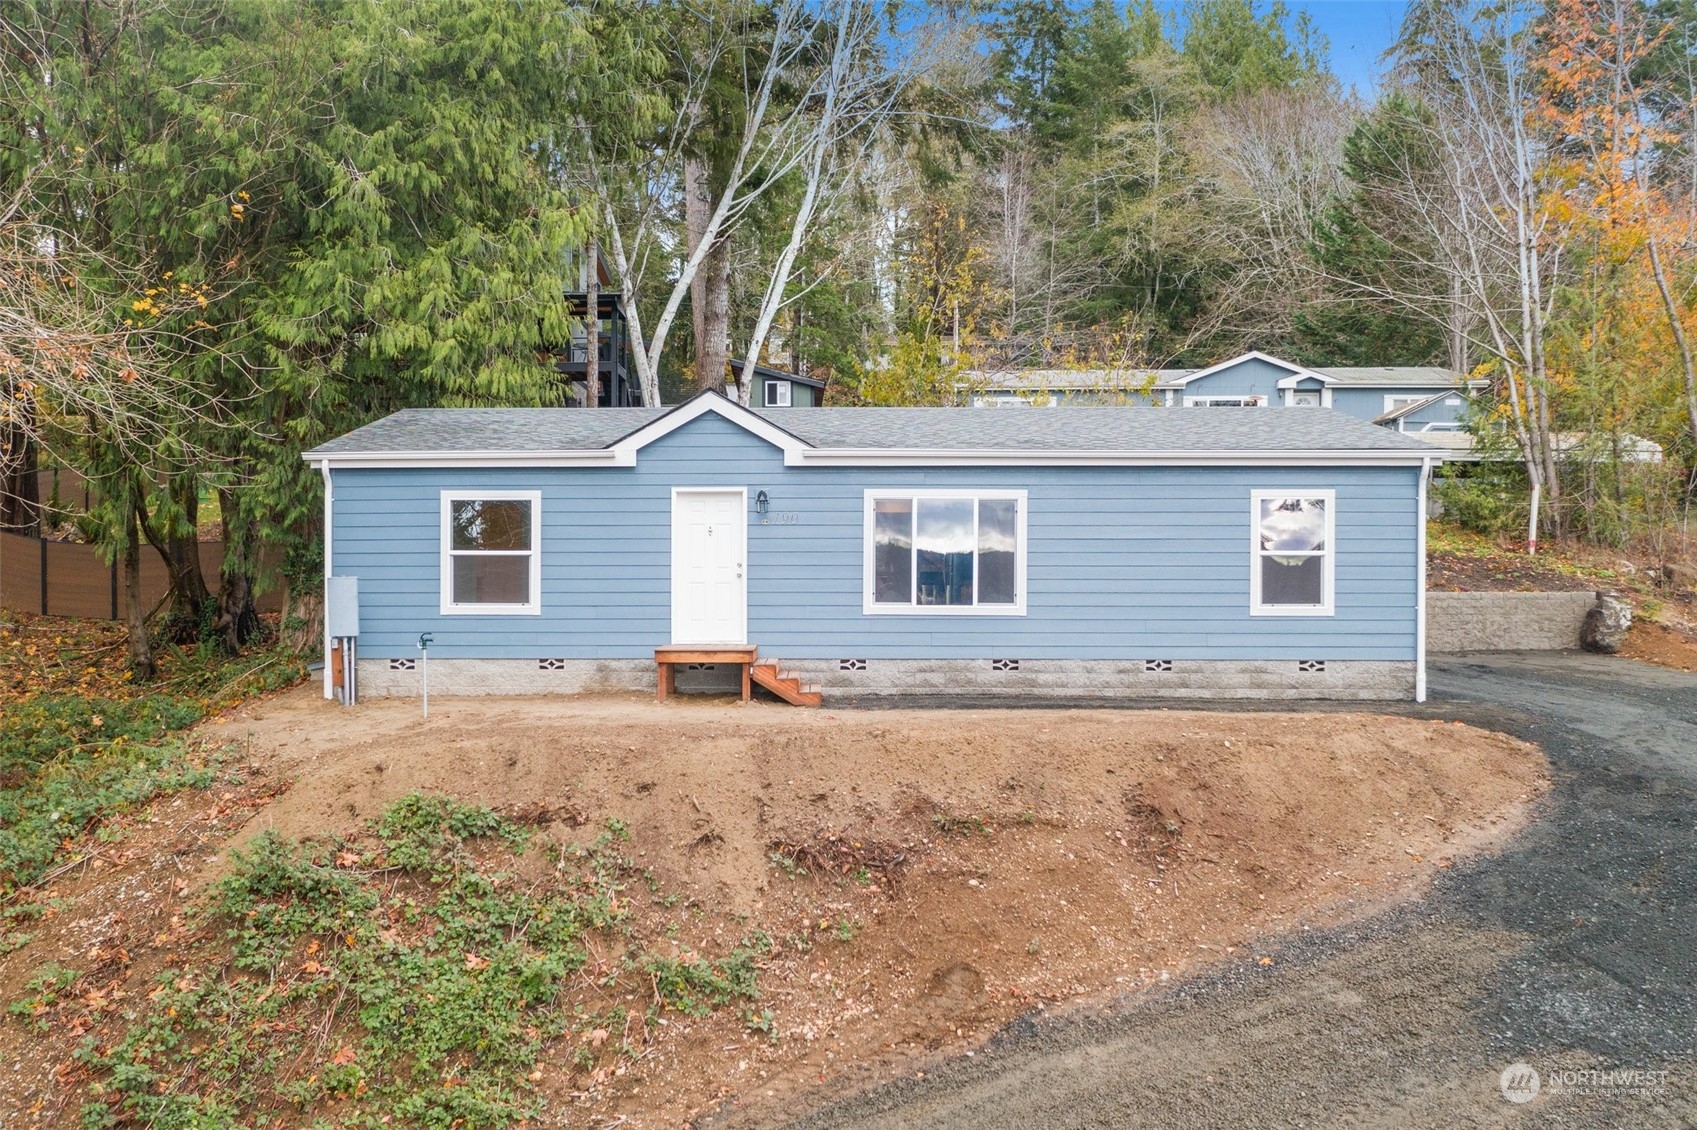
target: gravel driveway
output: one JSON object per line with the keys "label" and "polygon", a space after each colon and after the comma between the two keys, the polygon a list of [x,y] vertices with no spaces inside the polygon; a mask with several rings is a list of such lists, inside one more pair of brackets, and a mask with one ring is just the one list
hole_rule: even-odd
{"label": "gravel driveway", "polygon": [[[977,1054],[812,1112],[791,1127],[1019,1127],[1422,1126],[1697,1127],[1697,1069],[1693,1068],[1697,990],[1697,677],[1626,661],[1574,655],[1494,655],[1449,659],[1432,666],[1433,702],[1403,712],[1496,728],[1542,744],[1555,766],[1555,786],[1542,817],[1496,858],[1442,874],[1429,898],[1343,929],[1289,937],[1266,968],[1245,961],[1102,1015],[1017,1023]],[[1510,1103],[1499,1086],[1504,1068],[1520,1061],[1539,1072],[1541,1089],[1529,1102]]]}

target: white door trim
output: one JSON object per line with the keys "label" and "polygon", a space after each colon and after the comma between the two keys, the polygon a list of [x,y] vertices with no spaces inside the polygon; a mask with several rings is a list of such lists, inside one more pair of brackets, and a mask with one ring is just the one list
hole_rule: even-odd
{"label": "white door trim", "polygon": [[[671,492],[671,545],[669,555],[671,602],[671,643],[695,643],[746,644],[748,612],[748,513],[747,488],[735,486],[705,486],[701,487],[672,487]],[[707,641],[679,639],[680,573],[677,567],[677,546],[678,506],[680,495],[721,494],[736,495],[739,500],[741,543],[739,547],[741,567],[741,617],[736,639]]]}

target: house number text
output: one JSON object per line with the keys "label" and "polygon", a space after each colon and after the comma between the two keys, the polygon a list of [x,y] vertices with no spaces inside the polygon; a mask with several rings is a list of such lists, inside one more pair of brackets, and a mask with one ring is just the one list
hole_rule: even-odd
{"label": "house number text", "polygon": [[800,516],[799,512],[773,512],[761,519],[761,525],[777,524],[786,525],[799,523]]}

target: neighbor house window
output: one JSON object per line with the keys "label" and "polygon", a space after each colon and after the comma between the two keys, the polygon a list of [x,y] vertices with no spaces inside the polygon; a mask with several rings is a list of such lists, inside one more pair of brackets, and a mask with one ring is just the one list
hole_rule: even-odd
{"label": "neighbor house window", "polygon": [[1019,615],[1025,612],[1025,491],[879,490],[866,492],[864,610],[869,613],[982,614]]}
{"label": "neighbor house window", "polygon": [[441,567],[441,612],[445,614],[534,614],[540,612],[540,492],[529,491],[486,491],[478,492],[442,492]]}
{"label": "neighbor house window", "polygon": [[1257,615],[1331,615],[1334,608],[1334,550],[1333,546],[1335,495],[1333,491],[1254,491],[1252,495],[1251,613]]}
{"label": "neighbor house window", "polygon": [[1384,412],[1389,413],[1416,404],[1421,403],[1431,398],[1431,394],[1410,395],[1406,394],[1386,394],[1383,399],[1384,405]]}
{"label": "neighbor house window", "polygon": [[1265,405],[1265,398],[1259,395],[1243,395],[1239,396],[1185,396],[1184,407],[1259,407]]}
{"label": "neighbor house window", "polygon": [[764,385],[764,407],[791,407],[791,387],[789,381],[775,380],[767,380]]}

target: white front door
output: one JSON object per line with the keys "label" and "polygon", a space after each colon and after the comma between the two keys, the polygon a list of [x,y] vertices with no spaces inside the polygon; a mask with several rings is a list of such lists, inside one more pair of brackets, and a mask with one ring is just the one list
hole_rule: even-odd
{"label": "white front door", "polygon": [[672,644],[746,644],[746,497],[743,489],[677,490],[673,492],[672,531]]}

